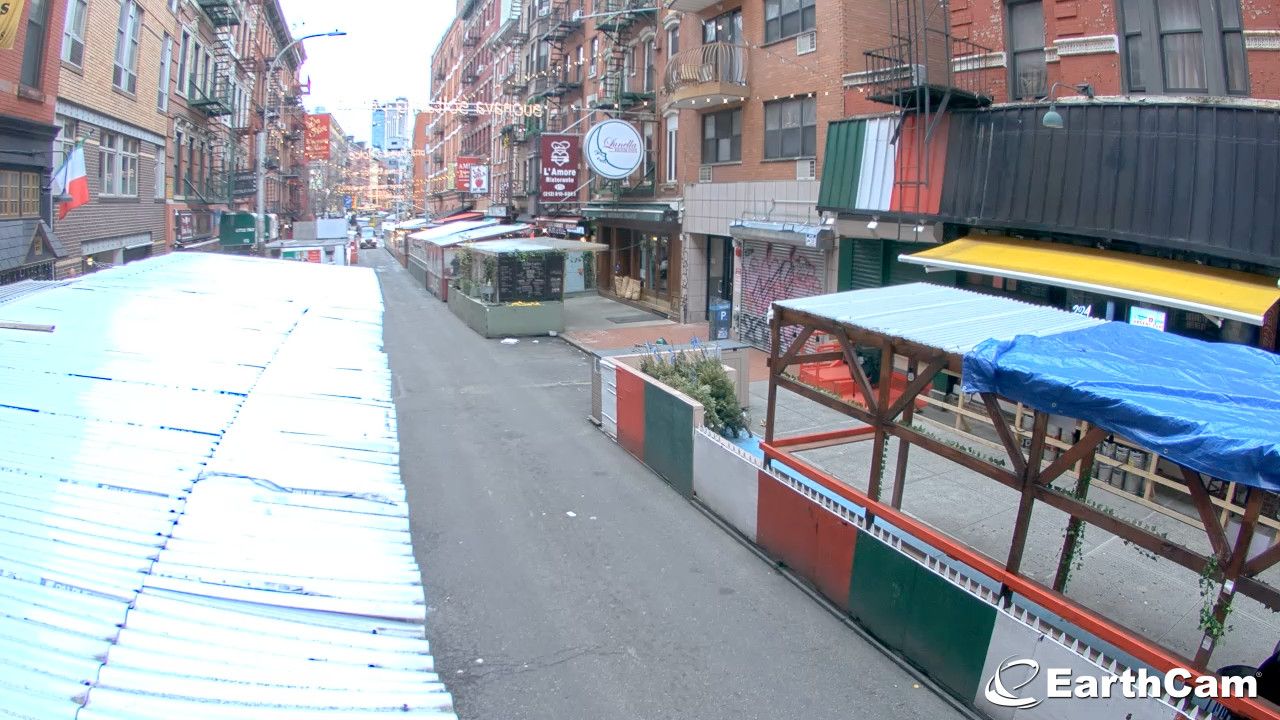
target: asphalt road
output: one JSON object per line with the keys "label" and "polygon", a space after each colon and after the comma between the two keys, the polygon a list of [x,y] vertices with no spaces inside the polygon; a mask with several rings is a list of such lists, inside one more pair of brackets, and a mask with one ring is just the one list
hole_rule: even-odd
{"label": "asphalt road", "polygon": [[464,720],[671,718],[707,720],[861,718],[945,718],[962,717],[706,518],[588,422],[590,365],[581,353],[553,337],[509,346],[477,336],[413,280],[384,249],[361,253],[361,263],[377,268],[386,302],[385,335],[395,382],[403,477],[408,491],[413,538],[427,593],[429,634],[439,672],[455,696],[457,712]]}

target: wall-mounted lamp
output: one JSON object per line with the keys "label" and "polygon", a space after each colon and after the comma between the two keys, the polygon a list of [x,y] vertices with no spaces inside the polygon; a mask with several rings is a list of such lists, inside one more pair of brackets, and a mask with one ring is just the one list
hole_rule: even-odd
{"label": "wall-mounted lamp", "polygon": [[919,224],[914,227],[914,232],[918,234],[923,233],[926,227],[922,224]]}
{"label": "wall-mounted lamp", "polygon": [[878,226],[878,221],[875,219],[873,219],[866,224],[866,228],[869,230],[875,230]]}
{"label": "wall-mounted lamp", "polygon": [[[1064,122],[1062,116],[1056,109],[1054,93],[1059,86],[1066,85],[1060,82],[1055,82],[1051,87],[1048,96],[1050,103],[1049,108],[1042,118],[1041,122],[1044,127],[1055,129],[1060,129],[1064,127]],[[1091,100],[1095,97],[1092,85],[1088,83],[1068,85]]]}

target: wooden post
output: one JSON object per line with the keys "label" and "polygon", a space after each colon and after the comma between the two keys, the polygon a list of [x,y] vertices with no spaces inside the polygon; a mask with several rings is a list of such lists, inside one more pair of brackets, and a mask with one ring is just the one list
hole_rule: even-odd
{"label": "wooden post", "polygon": [[[1259,488],[1250,488],[1245,510],[1231,556],[1230,561],[1223,574],[1223,581],[1213,609],[1213,617],[1216,623],[1221,624],[1226,622],[1228,611],[1236,590],[1236,581],[1244,568],[1263,500],[1263,491]],[[1216,639],[1207,629],[1194,659],[1196,666],[1206,669],[1216,646]]]}
{"label": "wooden post", "polygon": [[876,405],[873,412],[877,421],[873,444],[868,495],[871,499],[879,501],[882,481],[882,466],[884,462],[887,438],[887,427],[890,421],[887,415],[892,379],[894,354],[892,344],[886,340],[882,348],[880,374]]}
{"label": "wooden post", "polygon": [[[780,335],[781,323],[780,313],[775,310],[770,320],[771,348],[769,362],[769,383],[766,414],[765,441],[769,443],[773,442],[775,435],[775,427],[778,380],[778,375],[785,370],[780,361],[780,351],[781,339]],[[765,463],[766,468],[771,467],[771,461],[766,456]]]}
{"label": "wooden post", "polygon": [[[900,438],[895,468],[895,474],[891,497],[891,505],[899,510],[902,506],[910,443]],[[902,413],[904,424],[910,426],[914,415],[915,398],[911,397],[908,401]],[[908,378],[913,380],[918,368],[917,360],[913,357],[908,360]]]}
{"label": "wooden post", "polygon": [[[1065,594],[1073,562],[1079,543],[1079,536],[1085,524],[1078,516],[1071,515],[1068,522],[1062,550],[1053,586],[1056,591]],[[1096,449],[1095,445],[1079,462],[1077,480],[1074,492],[1075,498],[1084,502],[1090,485]],[[1086,437],[1082,435],[1081,441]]]}
{"label": "wooden post", "polygon": [[[1045,413],[1036,411],[1027,464],[1021,475],[1021,493],[1006,570],[1011,573],[1018,574],[1023,555],[1035,497],[1036,488],[1043,458],[1049,416]],[[1002,587],[1001,596],[1007,601],[1011,594],[1007,586]]]}

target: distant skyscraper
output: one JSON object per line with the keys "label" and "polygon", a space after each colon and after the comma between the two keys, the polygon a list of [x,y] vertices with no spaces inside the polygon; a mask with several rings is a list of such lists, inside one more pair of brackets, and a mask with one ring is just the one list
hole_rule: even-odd
{"label": "distant skyscraper", "polygon": [[386,145],[386,112],[384,108],[379,105],[375,105],[372,116],[372,129],[371,146],[376,149],[384,150]]}

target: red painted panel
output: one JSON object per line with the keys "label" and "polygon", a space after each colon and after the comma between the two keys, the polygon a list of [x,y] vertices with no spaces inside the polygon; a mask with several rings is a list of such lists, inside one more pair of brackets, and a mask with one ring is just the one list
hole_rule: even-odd
{"label": "red painted panel", "polygon": [[947,142],[950,114],[930,118],[937,121],[930,138],[922,153],[921,149],[927,127],[918,115],[910,115],[904,121],[898,142],[894,183],[890,208],[895,211],[928,215],[938,214],[945,168]]}
{"label": "red painted panel", "polygon": [[816,522],[810,512],[810,501],[764,472],[759,472],[757,542],[771,557],[783,563],[803,577],[812,581],[814,577],[818,535]]}
{"label": "red painted panel", "polygon": [[825,596],[843,608],[847,604],[852,568],[856,528],[803,495],[761,471],[759,475],[757,542],[773,558],[783,563],[810,582]]}
{"label": "red painted panel", "polygon": [[644,456],[644,436],[645,424],[644,381],[631,368],[620,364],[616,373],[618,441],[630,453],[643,462]]}
{"label": "red painted panel", "polygon": [[857,529],[846,520],[811,502],[810,506],[817,525],[817,553],[813,582],[822,594],[841,607],[846,607],[849,593]]}

